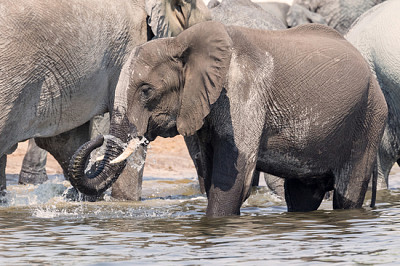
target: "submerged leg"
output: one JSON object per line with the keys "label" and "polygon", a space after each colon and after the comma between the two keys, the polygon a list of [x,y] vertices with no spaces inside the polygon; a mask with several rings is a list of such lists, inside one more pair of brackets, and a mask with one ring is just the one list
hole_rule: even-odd
{"label": "submerged leg", "polygon": [[7,159],[7,155],[4,155],[0,157],[0,192],[6,190],[6,174],[5,172]]}
{"label": "submerged leg", "polygon": [[255,170],[253,175],[252,184],[253,188],[255,186],[259,186],[259,182],[260,172],[256,170]]}
{"label": "submerged leg", "polygon": [[22,167],[19,176],[19,184],[39,184],[44,182],[48,180],[48,177],[46,171],[47,151],[40,148],[35,143],[34,139],[30,139],[29,142],[27,151],[24,157]]}
{"label": "submerged leg", "polygon": [[256,164],[257,150],[250,154],[242,153],[232,144],[227,141],[217,141],[213,147],[212,170],[210,186],[206,184],[208,200],[207,212],[207,216],[220,216],[239,215],[242,203],[246,200],[249,195]]}
{"label": "submerged leg", "polygon": [[303,212],[317,210],[321,203],[324,197],[326,192],[332,189],[333,182],[333,178],[322,177],[317,178],[313,178],[305,180],[301,180],[296,178],[291,178],[285,179],[284,186],[285,194],[285,198],[289,212]]}
{"label": "submerged leg", "polygon": [[264,178],[268,188],[277,195],[282,198],[286,197],[285,196],[284,183],[284,179],[267,173],[264,173]]}

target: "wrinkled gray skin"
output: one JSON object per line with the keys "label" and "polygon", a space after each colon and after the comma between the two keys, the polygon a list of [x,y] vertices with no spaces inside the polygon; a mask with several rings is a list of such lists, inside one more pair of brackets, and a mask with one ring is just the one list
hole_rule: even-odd
{"label": "wrinkled gray skin", "polygon": [[356,19],[366,11],[369,9],[386,0],[294,0],[287,14],[287,23],[289,27],[293,27],[308,23],[316,23],[328,25],[343,34],[345,34]]}
{"label": "wrinkled gray skin", "polygon": [[[74,151],[85,142],[89,140],[89,120],[96,115],[113,110],[115,89],[121,69],[128,56],[134,47],[147,41],[155,35],[161,37],[176,35],[184,29],[198,22],[210,19],[210,14],[203,2],[198,0],[189,1],[151,0],[123,0],[119,1],[89,0],[82,1],[74,0],[53,1],[49,0],[29,0],[27,1],[2,1],[0,5],[0,90],[0,159],[0,170],[4,169],[6,160],[5,155],[11,152],[15,144],[34,137],[39,147],[46,149],[55,157],[66,174],[68,167],[68,163]],[[1,190],[6,188],[4,170],[1,182]]]}
{"label": "wrinkled gray skin", "polygon": [[389,182],[388,178],[390,170],[395,162],[399,162],[400,156],[400,122],[399,118],[400,110],[400,36],[399,32],[400,26],[400,19],[398,12],[400,9],[400,1],[395,0],[391,0],[375,7],[368,11],[359,18],[349,31],[345,37],[350,42],[358,49],[368,62],[372,70],[376,75],[381,88],[385,96],[389,111],[388,120],[379,150],[378,161],[379,187],[384,189],[388,188]]}
{"label": "wrinkled gray skin", "polygon": [[[203,22],[185,30],[175,38],[168,38],[151,41],[135,49],[124,66],[116,90],[116,99],[111,120],[110,134],[127,142],[121,147],[109,145],[105,154],[117,163],[133,152],[123,146],[136,147],[139,140],[144,137],[151,142],[158,136],[172,137],[178,134],[185,136],[196,135],[200,144],[201,158],[208,201],[207,216],[235,215],[240,213],[240,207],[249,195],[254,171],[258,170],[285,178],[285,196],[289,211],[309,211],[317,209],[327,191],[334,189],[333,204],[334,209],[361,208],[376,159],[377,151],[387,117],[386,101],[367,64],[357,50],[335,31],[323,25],[304,25],[294,29],[278,31],[265,31],[233,26],[225,26],[216,22]],[[88,154],[103,141],[101,137],[83,145],[75,154],[71,162],[70,177],[74,184],[81,192],[95,194],[109,186],[119,175],[112,171],[106,180],[101,172],[112,167],[106,160],[97,175],[88,177],[84,174],[84,163]]]}
{"label": "wrinkled gray skin", "polygon": [[[212,19],[227,25],[241,26],[250,28],[268,30],[279,30],[286,29],[286,25],[281,22],[277,17],[249,0],[224,0],[221,2],[215,0],[209,2],[207,6],[211,11]],[[189,136],[184,138],[192,159],[196,168],[199,179],[200,189],[202,193],[205,193],[204,178],[202,163],[200,160],[201,156],[199,155],[200,151],[197,143],[198,141],[196,136]],[[278,193],[283,190],[283,188],[273,187],[270,183],[270,179],[272,181],[279,178],[271,176],[272,177],[266,178],[266,182],[270,185],[270,189]],[[254,172],[253,185],[257,186],[259,182],[259,171]]]}
{"label": "wrinkled gray skin", "polygon": [[[40,184],[48,180],[48,177],[46,171],[47,151],[38,147],[34,139],[30,139],[28,145],[27,150],[24,157],[21,169],[19,176],[19,184]],[[89,132],[90,137],[93,138],[99,135],[104,134],[102,135],[108,134],[109,124],[109,116],[107,112],[105,118],[101,115],[96,116],[91,120]],[[62,149],[59,146],[58,149]]]}
{"label": "wrinkled gray skin", "polygon": [[19,176],[19,184],[40,184],[48,180],[48,177],[46,171],[47,151],[42,149],[36,145],[35,139],[30,139],[28,143],[28,147],[24,157],[21,169]]}
{"label": "wrinkled gray skin", "polygon": [[287,14],[289,10],[290,6],[290,5],[285,3],[279,2],[257,2],[255,3],[268,12],[272,14],[276,17],[287,27],[288,27],[287,22]]}
{"label": "wrinkled gray skin", "polygon": [[286,27],[277,17],[270,12],[265,10],[255,3],[254,3],[249,0],[224,0],[220,3],[212,2],[210,6],[214,6],[209,10],[211,10],[212,20],[220,22],[226,25],[230,25],[241,26],[256,29],[263,29],[272,30],[285,29]]}

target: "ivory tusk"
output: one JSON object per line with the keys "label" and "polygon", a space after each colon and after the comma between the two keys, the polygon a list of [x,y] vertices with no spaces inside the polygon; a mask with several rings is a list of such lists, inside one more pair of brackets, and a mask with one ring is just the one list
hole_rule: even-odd
{"label": "ivory tusk", "polygon": [[135,138],[129,142],[129,143],[127,147],[123,152],[123,153],[118,156],[118,157],[114,159],[109,163],[113,164],[116,164],[121,162],[125,160],[137,149],[140,144],[140,143],[139,139]]}
{"label": "ivory tusk", "polygon": [[98,162],[103,160],[104,159],[104,155],[102,155],[98,157],[95,159],[95,162]]}

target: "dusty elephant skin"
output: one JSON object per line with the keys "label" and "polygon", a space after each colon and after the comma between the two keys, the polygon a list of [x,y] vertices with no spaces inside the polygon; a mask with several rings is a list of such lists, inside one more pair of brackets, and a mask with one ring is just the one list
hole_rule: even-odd
{"label": "dusty elephant skin", "polygon": [[[249,28],[269,30],[287,29],[286,25],[270,12],[261,8],[259,5],[249,0],[224,0],[221,3],[217,1],[209,2],[208,6],[210,9],[213,21],[217,21],[227,25],[241,26]],[[203,170],[203,162],[201,162],[200,150],[197,143],[197,138],[190,136],[185,137],[186,144],[190,147],[190,154],[195,166],[197,170],[200,187],[202,193],[205,193]],[[253,185],[258,187],[260,174],[257,170],[254,175]]]}
{"label": "dusty elephant skin", "polygon": [[[189,28],[176,37],[151,41],[135,49],[124,66],[116,90],[116,99],[109,133],[127,143],[144,137],[151,141],[158,136],[171,137],[178,134],[199,138],[208,203],[207,216],[218,216],[239,214],[242,203],[248,196],[254,171],[258,170],[285,178],[285,195],[289,211],[310,211],[318,208],[326,191],[334,189],[333,208],[338,209],[361,208],[376,158],[377,150],[387,115],[387,107],[381,91],[360,53],[335,31],[322,25],[306,25],[289,30],[275,31],[264,31],[224,25],[216,22],[204,22]],[[86,177],[83,171],[85,157],[98,142],[89,142],[75,153],[70,169],[71,179],[81,192],[95,194],[111,184],[118,174],[105,160],[95,176]],[[113,159],[122,152],[120,147],[109,147],[105,154]],[[106,180],[102,174],[103,169],[109,173]]]}
{"label": "dusty elephant skin", "polygon": [[[0,106],[2,111],[0,115],[0,162],[1,190],[6,188],[4,169],[6,157],[16,143],[33,137],[40,138],[41,147],[53,152],[63,147],[68,139],[78,146],[68,147],[72,150],[89,140],[88,128],[85,124],[96,115],[113,110],[114,94],[121,69],[128,56],[134,47],[145,42],[155,36],[172,36],[198,22],[210,19],[209,11],[201,1],[139,0],[106,1],[102,0],[69,1],[29,0],[27,1],[2,1],[0,6]],[[53,154],[66,173],[68,168],[68,160],[73,155],[57,153]]]}
{"label": "dusty elephant skin", "polygon": [[287,21],[289,28],[308,23],[316,23],[328,25],[343,34],[345,34],[356,19],[366,11],[376,5],[386,1],[384,0],[294,0],[287,14]]}
{"label": "dusty elephant skin", "polygon": [[362,15],[352,27],[345,38],[356,47],[366,59],[377,78],[387,102],[388,108],[388,122],[385,129],[379,150],[378,159],[378,167],[380,186],[384,189],[388,188],[389,182],[389,173],[394,164],[400,160],[400,124],[399,120],[400,108],[400,37],[399,33],[400,23],[400,18],[397,11],[400,10],[400,2],[395,0],[389,0],[371,9]]}

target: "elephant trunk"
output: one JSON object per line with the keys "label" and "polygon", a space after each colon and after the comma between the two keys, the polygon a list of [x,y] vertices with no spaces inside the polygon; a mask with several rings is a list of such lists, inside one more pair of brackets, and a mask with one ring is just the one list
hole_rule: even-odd
{"label": "elephant trunk", "polygon": [[[106,138],[107,143],[104,156],[99,163],[95,171],[89,174],[85,173],[85,170],[90,153],[95,149],[103,145],[105,137],[103,136],[99,136],[82,145],[75,153],[71,159],[69,167],[69,179],[72,185],[82,193],[88,195],[99,196],[110,187],[118,178],[126,164],[126,160],[131,154],[135,152],[139,145],[147,145],[148,141],[143,138],[140,142],[138,138],[133,138],[128,145],[126,143],[129,139],[126,133],[121,137],[112,136]],[[120,134],[115,134],[119,136]]]}
{"label": "elephant trunk", "polygon": [[102,145],[104,141],[104,136],[98,136],[98,137],[82,145],[75,153],[71,159],[69,170],[69,179],[72,185],[82,193],[88,195],[92,195],[96,196],[100,195],[112,185],[122,171],[125,166],[125,161],[118,164],[110,164],[110,160],[117,157],[124,149],[112,139],[107,140],[106,152],[104,157],[94,173],[88,175],[85,173],[86,163],[91,152]]}

